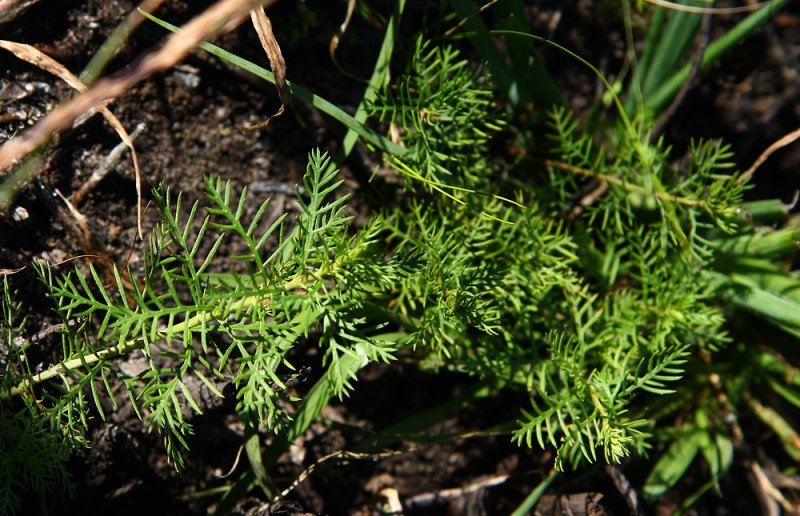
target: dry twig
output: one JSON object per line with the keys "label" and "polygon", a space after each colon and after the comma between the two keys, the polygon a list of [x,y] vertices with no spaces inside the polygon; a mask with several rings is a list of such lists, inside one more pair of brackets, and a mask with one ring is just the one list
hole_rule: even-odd
{"label": "dry twig", "polygon": [[[70,198],[75,205],[80,205],[88,194],[103,180],[119,161],[127,145],[123,142],[113,148],[106,158],[77,191],[72,194]],[[130,141],[133,142],[143,130],[146,125],[139,123],[130,135]]]}
{"label": "dry twig", "polygon": [[510,478],[510,474],[498,474],[473,481],[461,487],[445,489],[427,493],[420,494],[408,499],[404,505],[408,508],[418,508],[433,505],[433,504],[464,497],[469,494],[505,483]]}
{"label": "dry twig", "polygon": [[280,494],[276,499],[285,497],[312,474],[314,471],[325,463],[334,460],[378,460],[386,458],[393,457],[416,451],[416,447],[408,450],[402,450],[377,453],[364,453],[341,450],[324,456],[308,467],[285,489]]}
{"label": "dry twig", "polygon": [[800,128],[795,130],[784,136],[769,146],[755,161],[748,170],[737,179],[737,184],[748,181],[759,167],[776,151],[792,143],[800,138]]}

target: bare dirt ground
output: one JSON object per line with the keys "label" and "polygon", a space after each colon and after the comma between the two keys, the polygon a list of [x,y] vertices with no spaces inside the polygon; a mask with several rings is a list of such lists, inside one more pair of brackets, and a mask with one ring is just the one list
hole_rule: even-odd
{"label": "bare dirt ground", "polygon": [[[304,174],[307,152],[318,146],[333,153],[344,129],[299,102],[265,130],[244,134],[239,130],[272,114],[280,105],[273,87],[236,71],[206,53],[196,52],[178,67],[141,83],[109,106],[131,133],[140,126],[135,144],[140,156],[146,191],[160,184],[183,193],[190,203],[201,196],[203,176],[212,175],[231,180],[235,189],[254,184],[269,185],[260,195],[271,195],[279,211],[297,210],[289,192]],[[490,396],[482,405],[461,411],[430,432],[457,436],[438,442],[401,442],[391,448],[403,453],[369,460],[328,461],[296,488],[282,508],[284,514],[306,511],[332,514],[371,513],[383,486],[393,486],[404,500],[417,500],[410,514],[507,514],[547,475],[553,458],[548,451],[520,449],[506,435],[458,436],[475,428],[488,428],[512,421],[524,401]],[[205,512],[216,498],[196,494],[224,484],[241,443],[242,430],[227,402],[196,418],[186,471],[178,475],[166,461],[161,442],[124,408],[90,424],[91,449],[71,462],[74,493],[53,493],[29,498],[25,514],[193,514]],[[108,174],[77,207],[91,223],[93,241],[84,239],[57,192],[68,198],[80,189],[103,166],[119,139],[98,116],[56,139],[46,152],[41,174],[19,192],[14,210],[0,220],[0,269],[19,269],[40,258],[57,263],[73,257],[102,253],[117,264],[140,265],[142,243],[137,241],[133,168],[127,153],[108,167]],[[738,166],[746,169],[765,147],[800,124],[800,5],[796,2],[777,19],[760,30],[697,82],[667,128],[666,137],[680,151],[692,137],[722,138],[732,144]],[[455,375],[429,375],[401,366],[367,368],[353,397],[324,411],[323,418],[280,463],[274,477],[286,484],[324,455],[354,445],[371,432],[469,389],[471,382]],[[135,4],[120,0],[45,0],[0,25],[0,38],[33,44],[77,74],[94,52]],[[338,72],[327,54],[328,43],[344,16],[345,2],[281,2],[270,11],[289,69],[289,78],[348,110],[358,104],[364,85]],[[534,29],[583,55],[612,76],[624,55],[624,42],[614,3],[581,0],[567,7],[556,1],[528,2]],[[73,94],[61,81],[0,51],[0,144]],[[627,505],[602,466],[557,482],[549,492],[563,505],[588,509],[590,514],[626,513]],[[752,196],[789,200],[800,185],[800,147],[795,145],[772,158],[759,172]],[[580,114],[602,93],[592,74],[549,49],[543,56],[569,103]],[[343,65],[356,76],[368,77],[382,33],[358,17],[338,51]],[[31,310],[26,329],[31,335],[53,323],[34,274],[28,269],[15,275],[15,285]],[[355,194],[357,212],[365,213],[377,197],[368,182],[370,157],[358,151],[343,170],[347,188]],[[253,30],[244,25],[216,42],[234,53],[267,65]],[[111,65],[117,68],[163,38],[164,30],[146,23]],[[734,471],[724,492],[736,493],[739,515],[759,510],[741,471]],[[160,16],[178,25],[210,3],[173,0],[161,7]],[[410,2],[402,30],[408,37],[424,7],[422,1]],[[237,504],[238,514],[256,514],[264,505],[254,493]],[[712,499],[700,504],[701,512],[716,513],[721,501]],[[641,466],[634,463],[623,468],[630,478],[642,478]],[[145,228],[158,221],[154,208],[145,210]],[[732,24],[733,18],[715,20],[715,31]],[[664,500],[656,512],[674,510],[673,500]],[[377,11],[388,12],[391,1],[375,1]],[[41,361],[52,357],[45,341]],[[301,395],[312,382],[295,387]],[[306,358],[312,369],[319,357]]]}

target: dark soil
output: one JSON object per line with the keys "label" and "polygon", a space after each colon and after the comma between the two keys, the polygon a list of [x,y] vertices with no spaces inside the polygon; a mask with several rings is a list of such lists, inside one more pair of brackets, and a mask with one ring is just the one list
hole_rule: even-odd
{"label": "dark soil", "polygon": [[[273,87],[237,71],[205,53],[196,52],[179,67],[141,83],[109,106],[129,130],[144,124],[136,142],[147,190],[159,184],[183,193],[188,204],[201,196],[204,175],[230,180],[235,189],[270,179],[291,187],[302,178],[308,152],[316,146],[333,153],[344,129],[299,102],[264,130],[245,134],[239,130],[271,115],[280,105]],[[400,439],[385,447],[397,454],[325,461],[277,507],[269,508],[257,490],[237,502],[236,514],[296,513],[367,514],[377,512],[382,488],[395,488],[411,514],[509,514],[548,473],[554,458],[546,451],[516,447],[505,432],[469,436],[470,432],[512,423],[526,400],[496,394],[425,431],[429,435],[452,436],[435,443]],[[195,417],[186,470],[179,475],[166,461],[162,443],[124,406],[90,425],[90,449],[70,462],[73,493],[42,493],[28,498],[25,514],[194,514],[206,512],[219,498],[201,492],[224,485],[248,469],[244,458],[229,478],[242,440],[242,428],[229,403],[220,404]],[[40,258],[55,264],[77,256],[103,254],[118,264],[140,267],[142,243],[137,240],[133,168],[126,154],[77,208],[90,221],[95,243],[84,243],[56,190],[68,198],[82,186],[120,140],[98,116],[57,138],[46,151],[41,174],[19,192],[14,210],[0,220],[0,269],[19,269]],[[772,142],[800,125],[800,6],[796,1],[776,21],[761,29],[698,81],[667,127],[666,136],[680,154],[692,137],[722,138],[731,144],[739,167],[746,168]],[[327,408],[320,419],[280,462],[274,478],[285,487],[310,465],[336,450],[351,450],[383,428],[454,397],[474,384],[459,375],[423,373],[409,365],[365,369],[353,397]],[[1,39],[34,44],[77,74],[134,4],[121,0],[52,0],[38,3],[0,26]],[[358,104],[364,86],[339,72],[328,57],[328,42],[344,16],[345,2],[281,2],[270,11],[289,69],[289,78],[348,110]],[[570,47],[612,76],[624,56],[624,41],[614,2],[581,0],[568,7],[557,1],[528,2],[534,30]],[[45,114],[49,108],[72,96],[68,86],[3,51],[0,55],[0,144]],[[551,488],[541,512],[553,514],[568,505],[577,514],[625,514],[627,503],[601,465],[577,475],[563,475]],[[759,170],[753,197],[790,199],[800,184],[800,148],[797,144],[776,154]],[[592,74],[549,48],[542,55],[572,108],[582,115],[601,92]],[[337,53],[343,65],[357,77],[368,77],[383,33],[357,16]],[[759,506],[741,471],[734,471],[722,489],[735,503],[708,494],[699,505],[701,512],[755,514]],[[54,323],[30,267],[13,277],[23,302],[31,308],[26,329],[30,336]],[[371,158],[359,150],[343,169],[347,189],[355,194],[354,212],[363,213],[379,198],[367,181]],[[246,24],[216,43],[257,63],[267,64],[254,32]],[[112,72],[161,40],[165,31],[146,23],[111,64]],[[179,24],[211,2],[171,0],[159,12],[162,18]],[[424,1],[411,1],[402,30],[409,36],[427,7]],[[273,192],[274,217],[298,209],[291,195]],[[432,496],[454,488],[465,488],[492,479],[498,482],[448,498]],[[301,396],[319,370],[319,356],[305,358],[312,377],[295,388]],[[635,463],[621,467],[637,488],[645,472]],[[41,345],[41,361],[52,361],[59,345],[46,339]],[[722,16],[714,21],[715,32],[731,25],[736,19]],[[678,508],[668,499],[649,509],[661,513]],[[145,211],[146,228],[158,222],[154,208]],[[387,14],[391,1],[373,1],[376,10]]]}

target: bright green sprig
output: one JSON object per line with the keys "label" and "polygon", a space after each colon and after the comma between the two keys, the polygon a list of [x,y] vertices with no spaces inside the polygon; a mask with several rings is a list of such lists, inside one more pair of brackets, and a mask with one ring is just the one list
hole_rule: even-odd
{"label": "bright green sprig", "polygon": [[[283,237],[283,215],[274,221],[263,220],[268,203],[264,201],[249,222],[244,220],[246,190],[237,200],[227,182],[206,180],[207,216],[198,219],[199,202],[184,215],[180,196],[156,192],[155,199],[164,219],[150,238],[144,273],[125,282],[117,271],[113,285],[108,286],[92,266],[87,275],[79,269],[62,276],[42,265],[39,270],[64,321],[86,321],[78,330],[63,333],[65,354],[61,363],[35,376],[25,372],[4,376],[4,396],[28,394],[37,385],[46,393],[62,384],[39,409],[55,423],[78,436],[87,423],[84,393],[89,388],[101,415],[97,386],[114,400],[106,373],[123,381],[133,405],[146,419],[149,427],[163,433],[168,454],[179,468],[192,428],[183,412],[203,410],[186,382],[193,375],[211,392],[221,397],[216,381],[231,381],[237,388],[238,410],[274,427],[286,419],[280,404],[286,380],[294,375],[285,354],[320,321],[324,329],[321,341],[330,365],[328,372],[339,396],[352,386],[352,372],[337,367],[342,353],[368,361],[391,360],[393,343],[370,336],[378,329],[353,313],[363,307],[369,280],[378,286],[404,273],[400,260],[385,261],[375,246],[380,224],[352,239],[346,232],[345,197],[333,197],[339,182],[323,153],[312,153],[304,183],[309,199],[297,194],[302,208],[290,237]],[[232,237],[243,243],[248,252],[231,258],[246,263],[249,271],[225,276],[206,274],[210,264],[222,260],[217,254],[223,242]],[[113,368],[113,357],[141,352],[147,365],[143,372],[130,378]],[[275,251],[267,256],[266,243],[276,236]],[[16,361],[14,367],[24,367],[24,361]],[[92,335],[85,330],[96,324]]]}
{"label": "bright green sprig", "polygon": [[453,47],[432,45],[419,37],[409,71],[394,86],[385,90],[371,107],[371,111],[382,121],[399,126],[403,132],[401,137],[409,152],[395,158],[422,177],[423,183],[453,186],[460,189],[486,189],[491,171],[485,153],[490,137],[504,128],[506,123],[494,99],[491,82],[485,73],[474,69]]}

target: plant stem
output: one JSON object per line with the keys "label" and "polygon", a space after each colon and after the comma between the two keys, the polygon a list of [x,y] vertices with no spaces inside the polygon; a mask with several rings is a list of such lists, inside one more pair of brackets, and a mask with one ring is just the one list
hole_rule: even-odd
{"label": "plant stem", "polygon": [[[33,386],[73,370],[145,348],[146,341],[142,338],[119,343],[108,348],[62,362],[42,372],[24,380],[14,387],[4,392],[0,392],[0,400],[9,399],[22,394]],[[268,298],[252,295],[241,299],[231,305],[210,310],[196,315],[172,326],[170,330],[170,334],[176,334],[199,326],[210,321],[222,319],[226,314],[253,307],[260,303],[268,302]],[[324,267],[313,273],[304,273],[297,276],[283,285],[284,290],[289,291],[306,287],[309,283],[327,275],[330,271]],[[166,333],[161,332],[157,334],[157,341],[167,337]]]}
{"label": "plant stem", "polygon": [[687,206],[708,210],[708,207],[705,202],[672,195],[665,192],[653,191],[638,185],[627,182],[614,175],[610,175],[579,167],[555,160],[546,159],[542,162],[547,166],[556,168],[587,177],[592,177],[608,183],[623,187],[630,192],[640,194],[651,195],[659,200],[673,202]]}

